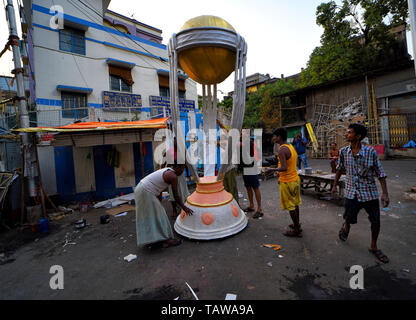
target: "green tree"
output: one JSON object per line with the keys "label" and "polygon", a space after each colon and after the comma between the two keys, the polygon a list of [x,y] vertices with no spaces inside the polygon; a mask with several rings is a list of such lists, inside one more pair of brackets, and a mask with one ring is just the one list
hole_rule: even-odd
{"label": "green tree", "polygon": [[264,128],[264,125],[260,119],[261,108],[262,96],[261,92],[256,92],[248,95],[247,95],[245,112],[244,117],[243,124],[243,128],[251,128],[249,129],[258,128]]}
{"label": "green tree", "polygon": [[[281,102],[284,109],[285,108],[290,106],[290,99],[288,98],[280,99],[280,95],[294,90],[298,87],[294,80],[277,80],[276,82],[262,87],[256,92],[248,94],[246,102],[246,108],[243,126],[249,128],[274,128],[279,126],[280,122],[280,111],[279,106]],[[282,111],[283,125],[286,118],[290,121],[293,116],[289,110]]]}
{"label": "green tree", "polygon": [[345,77],[379,67],[387,63],[401,58],[406,54],[400,44],[393,36],[390,30],[391,26],[405,23],[408,16],[407,0],[343,0],[341,6],[332,1],[318,5],[316,13],[316,23],[324,29],[321,39],[321,46],[315,48],[310,57],[306,69],[302,74],[299,85],[302,87],[312,85]]}
{"label": "green tree", "polygon": [[223,107],[226,111],[230,113],[232,112],[233,104],[233,99],[231,98],[226,98],[228,99],[223,99],[223,101],[221,101],[218,105],[218,106]]}

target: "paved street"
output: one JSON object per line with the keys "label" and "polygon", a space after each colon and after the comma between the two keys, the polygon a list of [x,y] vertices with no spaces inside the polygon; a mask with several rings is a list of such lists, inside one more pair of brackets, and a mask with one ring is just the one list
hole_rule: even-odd
{"label": "paved street", "polygon": [[[249,219],[249,226],[237,235],[226,239],[211,241],[192,241],[184,239],[182,246],[165,249],[152,249],[137,248],[135,232],[135,213],[130,211],[126,217],[115,218],[107,225],[99,225],[99,217],[104,214],[106,209],[93,209],[85,214],[75,213],[53,223],[48,236],[32,235],[29,229],[20,233],[15,230],[0,234],[0,253],[5,253],[0,264],[0,299],[175,299],[193,299],[185,281],[193,288],[200,299],[224,300],[227,293],[237,294],[237,300],[278,299],[416,299],[416,201],[405,196],[416,183],[416,160],[389,160],[381,162],[388,176],[387,181],[391,200],[390,211],[382,211],[379,247],[390,257],[390,263],[385,265],[377,261],[367,250],[370,243],[370,225],[364,210],[360,212],[358,224],[353,226],[348,241],[342,244],[338,238],[338,232],[342,222],[343,208],[334,203],[318,199],[311,190],[302,195],[301,218],[304,238],[285,238],[282,233],[291,221],[287,213],[280,210],[278,187],[276,178],[261,182],[261,190],[265,215],[261,220]],[[51,290],[49,286],[49,268],[53,265],[61,265],[64,269],[64,290]],[[349,270],[352,265],[361,265],[364,269],[364,290],[350,290],[349,283],[351,276]],[[311,167],[329,171],[329,162],[324,160],[309,160]],[[86,218],[89,227],[77,232],[72,223],[82,217]],[[245,207],[247,198],[241,177],[238,177],[239,189],[245,196],[240,200]],[[263,243],[279,244],[283,249],[276,252],[271,249],[262,247]],[[138,260],[128,263],[122,259],[130,253],[138,255]],[[66,236],[75,243],[63,247]],[[170,216],[171,210],[169,203],[164,202]]]}

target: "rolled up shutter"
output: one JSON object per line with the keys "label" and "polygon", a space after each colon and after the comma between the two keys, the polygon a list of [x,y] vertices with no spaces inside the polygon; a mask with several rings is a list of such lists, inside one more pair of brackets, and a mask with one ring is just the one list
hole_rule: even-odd
{"label": "rolled up shutter", "polygon": [[134,83],[133,78],[132,80],[131,70],[112,65],[109,65],[109,73],[110,75],[119,77],[125,81],[128,85],[132,86]]}
{"label": "rolled up shutter", "polygon": [[[159,81],[159,86],[161,87],[170,88],[169,83],[169,77],[160,74],[158,75]],[[185,91],[185,80],[181,79],[178,79],[178,89],[182,91]]]}

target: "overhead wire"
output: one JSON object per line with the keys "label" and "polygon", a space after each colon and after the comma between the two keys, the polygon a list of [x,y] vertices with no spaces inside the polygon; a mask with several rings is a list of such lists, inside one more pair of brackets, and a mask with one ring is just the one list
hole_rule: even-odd
{"label": "overhead wire", "polygon": [[[102,19],[104,20],[105,17],[102,14],[95,10],[95,8],[91,7],[81,0],[78,0],[79,2],[91,10],[95,13]],[[153,54],[144,47],[137,42],[133,39],[131,38],[129,34],[125,34],[128,39],[130,40],[140,48],[146,51],[147,53],[152,54]],[[117,30],[118,31],[121,33],[122,33],[121,31]]]}
{"label": "overhead wire", "polygon": [[[78,63],[74,55],[72,53],[71,56],[72,56],[79,73],[84,82],[87,87],[89,87],[88,83],[85,78],[79,67]],[[55,4],[54,0],[52,0],[53,5],[55,6]],[[85,51],[85,48],[84,49]]]}
{"label": "overhead wire", "polygon": [[[102,19],[101,21],[96,18],[91,16],[87,11],[83,10],[75,3],[73,2],[76,0],[68,0],[77,10],[83,13],[93,20],[94,21],[100,24],[102,23]],[[128,39],[141,49],[152,55],[154,55],[153,53],[149,51],[131,38],[130,38],[128,34],[125,34],[115,29],[117,31],[122,35],[126,35]],[[97,14],[99,18],[104,19],[103,15],[102,15],[89,6],[84,3],[84,2],[79,0],[79,2],[85,6],[87,8],[91,10],[96,14]],[[123,45],[127,45],[119,39],[113,34],[105,30],[104,31],[117,41],[119,43]],[[151,64],[146,60],[140,56],[139,56],[143,62],[144,62],[155,70],[157,70],[161,68]],[[168,63],[161,60],[160,60],[160,62],[165,64]]]}

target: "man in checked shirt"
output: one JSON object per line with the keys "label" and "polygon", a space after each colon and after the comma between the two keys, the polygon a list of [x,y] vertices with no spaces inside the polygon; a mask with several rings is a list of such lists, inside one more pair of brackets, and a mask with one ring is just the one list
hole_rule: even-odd
{"label": "man in checked shirt", "polygon": [[351,224],[356,224],[359,211],[364,208],[368,214],[368,217],[371,223],[371,244],[369,249],[370,253],[374,254],[381,262],[385,263],[390,262],[388,258],[382,251],[377,248],[377,240],[380,230],[380,211],[377,187],[375,181],[375,177],[378,177],[382,190],[381,200],[384,208],[388,206],[389,200],[386,182],[386,175],[379,160],[377,153],[372,147],[362,144],[361,141],[366,137],[367,129],[363,126],[359,124],[351,124],[346,132],[345,136],[350,145],[341,149],[339,153],[339,161],[332,191],[334,195],[337,191],[337,185],[342,171],[345,170],[346,174],[344,223],[339,233],[339,237],[342,241],[346,241],[349,233]]}

